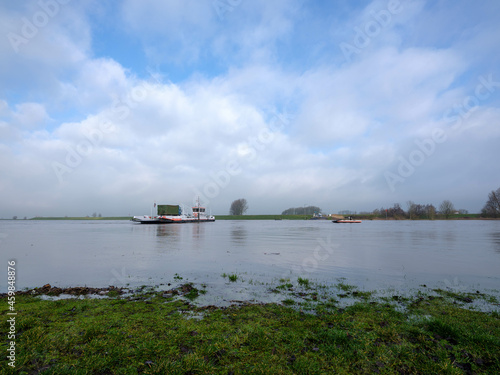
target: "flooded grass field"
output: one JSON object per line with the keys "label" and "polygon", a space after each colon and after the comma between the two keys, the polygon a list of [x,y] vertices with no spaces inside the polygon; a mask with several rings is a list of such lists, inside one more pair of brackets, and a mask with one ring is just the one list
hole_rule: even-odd
{"label": "flooded grass field", "polygon": [[[16,368],[6,367],[5,374],[56,373],[184,374],[189,373],[213,374],[266,373],[272,374],[377,373],[395,374],[418,373],[480,374],[497,373],[500,369],[500,321],[498,312],[479,312],[466,306],[477,300],[498,304],[498,300],[486,295],[435,290],[406,297],[395,295],[375,300],[370,292],[359,292],[355,286],[339,283],[335,292],[299,277],[297,281],[283,280],[272,293],[283,298],[282,302],[269,304],[233,301],[230,306],[199,305],[192,303],[204,293],[188,283],[161,293],[148,287],[137,290],[101,290],[107,298],[89,298],[48,300],[32,295],[18,295],[16,305],[17,317]],[[33,292],[53,294],[61,291],[46,286]],[[347,305],[340,304],[340,300],[349,295],[354,301]],[[2,325],[0,335],[7,335],[6,327]],[[7,303],[2,303],[1,313],[5,313]],[[296,301],[297,294],[303,299],[300,303]]]}

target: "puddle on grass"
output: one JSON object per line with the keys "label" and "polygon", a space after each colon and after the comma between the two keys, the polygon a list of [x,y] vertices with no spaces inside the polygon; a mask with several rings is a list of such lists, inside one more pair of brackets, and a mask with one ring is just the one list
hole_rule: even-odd
{"label": "puddle on grass", "polygon": [[[494,294],[453,293],[453,291],[431,289],[424,286],[399,290],[391,288],[371,291],[358,289],[356,286],[348,284],[345,279],[339,279],[329,285],[308,280],[307,285],[302,285],[296,280],[276,278],[267,282],[257,282],[242,275],[238,275],[238,279],[234,282],[230,282],[227,277],[222,277],[208,281],[205,277],[203,284],[191,283],[199,292],[198,297],[190,299],[180,296],[174,296],[174,299],[183,299],[196,306],[201,307],[207,306],[226,307],[233,305],[238,305],[260,303],[274,303],[281,304],[305,311],[313,312],[319,303],[334,308],[341,309],[360,302],[374,302],[390,304],[398,310],[404,312],[409,304],[419,299],[436,298],[443,297],[460,305],[461,307],[483,312],[498,311],[498,291],[489,291]],[[184,284],[192,282],[187,278],[155,287],[154,290],[160,292],[179,288]],[[470,300],[465,301],[462,300],[470,295]],[[203,315],[195,317],[201,319]]]}
{"label": "puddle on grass", "polygon": [[[55,295],[39,295],[38,297],[43,300],[52,301],[62,300],[67,299],[77,299],[81,300],[88,299],[107,299],[114,298],[107,295],[94,294],[82,295],[77,295],[67,294],[61,293],[63,294]],[[125,296],[125,293],[124,295],[121,296]]]}
{"label": "puddle on grass", "polygon": [[[93,298],[100,299],[117,298],[128,299],[132,301],[142,301],[150,299],[156,296],[163,296],[165,301],[182,300],[198,307],[214,306],[219,307],[228,307],[234,305],[238,305],[262,303],[276,303],[313,313],[318,304],[326,305],[331,308],[342,309],[360,302],[373,302],[389,304],[399,311],[404,312],[409,304],[419,299],[425,304],[427,299],[444,298],[455,303],[461,307],[477,311],[488,312],[500,310],[499,304],[500,294],[498,290],[487,290],[481,293],[477,290],[468,292],[453,290],[453,288],[435,289],[423,285],[399,289],[393,288],[370,290],[349,284],[345,278],[339,278],[330,283],[319,280],[295,278],[270,278],[250,276],[246,274],[237,274],[232,282],[227,275],[216,277],[203,276],[191,278],[177,275],[169,282],[151,286],[129,287],[123,288],[120,296],[109,296],[105,293],[83,295],[77,296],[63,293],[57,296],[45,295],[39,295],[42,300],[80,299]],[[188,313],[186,319],[203,319],[203,314],[194,314]],[[194,294],[188,294],[192,289]]]}

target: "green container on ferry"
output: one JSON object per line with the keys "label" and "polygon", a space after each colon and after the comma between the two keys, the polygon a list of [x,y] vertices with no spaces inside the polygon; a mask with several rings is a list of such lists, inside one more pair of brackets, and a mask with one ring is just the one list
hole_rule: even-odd
{"label": "green container on ferry", "polygon": [[181,209],[179,205],[159,205],[157,206],[158,210],[158,215],[162,216],[166,215],[171,216],[177,216],[181,214]]}

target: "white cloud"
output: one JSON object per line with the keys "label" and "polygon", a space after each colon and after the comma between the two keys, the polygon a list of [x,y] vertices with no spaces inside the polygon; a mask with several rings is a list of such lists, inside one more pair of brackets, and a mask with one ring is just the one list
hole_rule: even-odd
{"label": "white cloud", "polygon": [[323,68],[305,73],[300,82],[306,99],[299,115],[298,135],[312,145],[336,147],[347,140],[355,140],[361,137],[384,135],[389,139],[394,139],[420,128],[427,119],[442,116],[447,106],[441,99],[442,93],[447,91],[454,80],[464,70],[464,65],[453,52],[421,49],[410,49],[400,52],[392,48],[386,48],[371,54],[366,54],[362,60],[339,69]]}
{"label": "white cloud", "polygon": [[23,128],[33,129],[44,125],[49,118],[44,106],[38,103],[23,103],[16,106],[16,111],[13,115],[13,121],[14,125]]}
{"label": "white cloud", "polygon": [[[489,95],[455,132],[447,130],[447,140],[393,192],[388,188],[383,173],[397,166],[399,156],[407,158],[416,147],[415,140],[427,138],[435,128],[450,129],[448,111],[474,93],[480,76],[492,75],[495,82],[500,79],[494,53],[486,51],[497,37],[484,37],[499,28],[486,11],[496,7],[480,6],[472,16],[481,23],[465,22],[467,12],[453,6],[454,20],[433,4],[420,1],[402,2],[403,8],[380,33],[347,64],[337,43],[352,41],[354,27],[363,25],[388,4],[380,0],[359,8],[337,3],[313,6],[305,2],[268,1],[236,2],[221,20],[210,1],[137,2],[127,1],[121,6],[100,5],[94,17],[91,3],[64,6],[17,54],[5,39],[0,42],[0,136],[0,192],[3,198],[1,216],[88,214],[96,211],[111,215],[135,214],[153,200],[189,203],[196,194],[219,180],[218,193],[209,198],[214,212],[226,213],[231,199],[246,197],[253,213],[278,213],[289,207],[312,204],[326,208],[367,210],[411,199],[420,203],[437,203],[444,198],[462,199],[471,211],[477,211],[484,197],[466,198],[455,186],[463,185],[467,191],[475,191],[471,178],[493,185],[498,171],[492,160],[498,159],[498,87]],[[34,1],[25,6],[2,6],[0,32],[20,30],[23,17],[32,17],[38,5]],[[442,34],[423,31],[441,17],[445,26],[464,21],[464,33],[459,37],[437,25]],[[118,38],[125,48],[108,55],[105,46],[113,47]],[[238,165],[238,172],[223,181],[231,163]],[[104,34],[98,22],[112,16]],[[158,76],[147,75],[150,66],[157,66]],[[491,62],[479,57],[483,48]],[[431,196],[436,197],[434,202],[419,202]],[[326,24],[331,28],[325,34],[320,32]],[[449,191],[450,197],[442,197],[442,191]]]}

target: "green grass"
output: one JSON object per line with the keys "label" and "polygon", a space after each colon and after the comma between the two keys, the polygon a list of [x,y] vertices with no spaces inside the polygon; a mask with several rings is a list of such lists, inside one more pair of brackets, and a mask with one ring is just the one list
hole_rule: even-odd
{"label": "green grass", "polygon": [[286,284],[282,284],[276,287],[276,289],[283,289],[281,290],[289,289],[293,288],[293,284],[291,283],[284,283]]}
{"label": "green grass", "polygon": [[31,220],[130,220],[133,218],[131,217],[35,217],[30,219]]}
{"label": "green grass", "polygon": [[306,220],[310,219],[313,215],[215,215],[216,220],[274,220],[278,219],[287,220]]}
{"label": "green grass", "polygon": [[[374,373],[393,374],[462,374],[466,373],[491,374],[500,372],[500,316],[498,312],[486,313],[468,310],[453,302],[467,297],[440,291],[437,297],[421,295],[408,298],[404,311],[394,306],[401,302],[358,302],[348,307],[337,308],[334,298],[324,303],[298,303],[289,297],[281,304],[256,304],[224,308],[192,306],[182,299],[167,299],[154,292],[133,301],[124,298],[45,301],[33,296],[16,296],[16,369],[9,369],[4,358],[0,372],[4,374],[188,374],[247,374],[252,373],[275,374],[370,374]],[[0,326],[0,350],[7,352],[7,326],[5,318]],[[3,296],[0,300],[0,312],[6,318],[8,303]],[[197,289],[191,286],[190,292],[197,293]],[[193,315],[202,319],[191,319]]]}
{"label": "green grass", "polygon": [[309,287],[309,281],[310,280],[299,277],[298,280],[299,285],[306,287]]}
{"label": "green grass", "polygon": [[227,278],[232,282],[236,282],[238,279],[238,275],[234,274],[228,274],[224,273],[220,275],[224,278],[228,277]]}
{"label": "green grass", "polygon": [[335,286],[340,290],[346,292],[350,292],[357,288],[356,287],[352,285],[347,284],[342,282],[340,282]]}

